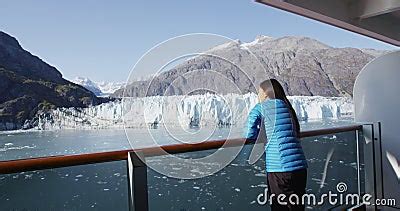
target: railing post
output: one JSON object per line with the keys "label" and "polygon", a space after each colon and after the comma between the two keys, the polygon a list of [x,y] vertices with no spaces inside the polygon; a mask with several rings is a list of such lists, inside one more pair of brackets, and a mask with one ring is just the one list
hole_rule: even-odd
{"label": "railing post", "polygon": [[[380,199],[384,198],[383,193],[383,182],[382,159],[381,132],[381,128],[380,122],[375,122],[373,123],[367,123],[363,124],[363,131],[365,143],[364,154],[364,158],[365,188],[365,192],[372,195],[371,201],[375,201],[376,199]],[[367,206],[367,210],[375,210],[379,208],[377,205],[374,204],[370,206]]]}
{"label": "railing post", "polygon": [[128,178],[129,188],[129,206],[131,211],[148,211],[148,195],[147,172],[147,167],[144,161],[134,152],[128,152],[128,172],[129,180]]}
{"label": "railing post", "polygon": [[356,146],[357,166],[357,191],[359,196],[361,196],[361,163],[361,159],[360,146],[361,148],[360,139],[360,135],[361,131],[360,130],[356,130]]}

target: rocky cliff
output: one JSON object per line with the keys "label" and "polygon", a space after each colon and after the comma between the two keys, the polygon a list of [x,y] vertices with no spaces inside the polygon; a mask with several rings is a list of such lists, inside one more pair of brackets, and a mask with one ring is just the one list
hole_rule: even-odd
{"label": "rocky cliff", "polygon": [[[18,129],[22,127],[29,127],[35,124],[35,118],[38,113],[51,109],[59,107],[86,107],[90,105],[96,105],[104,101],[98,98],[91,92],[81,86],[75,84],[63,79],[62,74],[54,67],[48,64],[37,57],[24,50],[15,38],[3,32],[0,32],[0,130],[7,130]],[[30,118],[33,121],[25,121]]]}

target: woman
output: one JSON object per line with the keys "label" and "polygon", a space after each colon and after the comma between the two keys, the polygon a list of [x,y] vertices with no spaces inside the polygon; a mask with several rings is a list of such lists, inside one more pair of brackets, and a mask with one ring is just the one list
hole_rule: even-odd
{"label": "woman", "polygon": [[[276,79],[272,79],[264,81],[260,84],[258,97],[260,102],[251,110],[248,120],[248,126],[246,138],[251,139],[256,139],[263,122],[268,142],[265,147],[266,159],[266,166],[268,185],[268,194],[270,201],[272,210],[284,211],[285,210],[304,210],[304,205],[302,205],[302,197],[305,192],[307,173],[307,163],[299,139],[300,126],[294,110],[286,96],[281,84]],[[295,204],[290,203],[290,201],[295,202],[300,202]],[[283,193],[285,197],[279,195]]]}

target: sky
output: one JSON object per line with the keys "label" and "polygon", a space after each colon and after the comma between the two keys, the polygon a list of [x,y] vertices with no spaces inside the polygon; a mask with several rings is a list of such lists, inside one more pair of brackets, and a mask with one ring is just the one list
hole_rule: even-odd
{"label": "sky", "polygon": [[155,45],[170,38],[190,33],[212,33],[247,42],[254,40],[257,35],[265,35],[273,37],[279,37],[292,35],[311,37],[334,47],[347,47],[385,49],[396,49],[394,46],[360,35],[296,15],[276,9],[248,0],[219,0],[185,1],[181,0],[161,1],[152,1],[124,0],[118,1],[96,0],[75,0],[65,1],[43,0],[19,0],[17,1],[3,1],[0,10],[0,30],[5,32],[17,38],[21,45],[27,50],[36,55],[62,72],[65,78],[72,79],[78,76],[87,77],[95,81],[126,81],[133,66],[141,57],[145,53]]}

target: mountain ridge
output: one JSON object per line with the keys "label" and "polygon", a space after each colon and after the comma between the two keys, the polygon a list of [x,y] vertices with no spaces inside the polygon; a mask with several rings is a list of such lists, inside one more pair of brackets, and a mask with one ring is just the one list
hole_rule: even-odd
{"label": "mountain ridge", "polygon": [[[226,94],[237,88],[241,93],[256,92],[256,87],[263,79],[274,78],[281,82],[287,94],[291,95],[348,97],[352,96],[352,89],[356,77],[364,65],[376,57],[387,52],[372,49],[342,48],[332,47],[312,38],[299,36],[288,36],[277,38],[273,38],[266,36],[258,36],[254,41],[246,43],[236,40],[212,48],[204,53],[224,58],[232,64],[229,64],[214,57],[205,55],[197,56],[184,62],[165,72],[161,73],[149,80],[131,82],[126,87],[125,97],[138,97],[158,95],[180,95],[197,88],[218,87],[219,94]],[[119,89],[111,96],[124,97],[124,89]],[[221,81],[224,78],[234,82],[235,87]],[[211,70],[223,76],[206,76]],[[221,79],[217,81],[214,77]]]}

